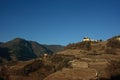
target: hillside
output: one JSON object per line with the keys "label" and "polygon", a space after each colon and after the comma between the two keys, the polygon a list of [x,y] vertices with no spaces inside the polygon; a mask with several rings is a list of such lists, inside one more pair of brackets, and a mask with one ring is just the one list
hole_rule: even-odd
{"label": "hillside", "polygon": [[[55,54],[47,56],[43,56],[40,58],[38,58],[27,61],[10,62],[2,65],[2,63],[0,67],[0,79],[5,80],[120,80],[120,45],[116,45],[120,43],[120,42],[118,38],[112,37],[106,41],[94,42],[80,42],[74,43],[74,45],[68,47],[66,46],[65,50],[58,52]],[[85,46],[89,43],[89,47]],[[39,43],[33,43],[36,45]],[[41,48],[43,49],[42,46]],[[88,49],[89,48],[91,49]]]}
{"label": "hillside", "polygon": [[14,39],[8,42],[1,45],[0,46],[0,47],[9,49],[7,50],[6,50],[10,56],[8,56],[12,59],[10,60],[27,60],[32,59],[37,57],[33,52],[31,44],[27,41],[23,39],[17,38]]}
{"label": "hillside", "polygon": [[31,47],[32,45],[33,53],[36,53],[34,54],[38,56],[36,57],[40,57],[42,54],[46,53],[50,54],[54,53],[54,52],[46,47],[45,46],[33,41],[30,41]]}
{"label": "hillside", "polygon": [[[19,60],[28,60],[33,59],[39,57],[40,57],[45,53],[50,54],[54,53],[54,51],[56,52],[62,50],[62,49],[61,47],[58,51],[58,48],[54,50],[50,48],[50,49],[46,47],[47,45],[45,46],[34,41],[28,41],[24,39],[20,38],[16,38],[12,40],[5,43],[0,44],[0,59],[4,61],[8,61],[10,60],[14,61]],[[56,44],[55,46],[57,47]]]}
{"label": "hillside", "polygon": [[58,45],[43,45],[50,50],[55,53],[61,51],[63,51],[64,50],[64,46]]}

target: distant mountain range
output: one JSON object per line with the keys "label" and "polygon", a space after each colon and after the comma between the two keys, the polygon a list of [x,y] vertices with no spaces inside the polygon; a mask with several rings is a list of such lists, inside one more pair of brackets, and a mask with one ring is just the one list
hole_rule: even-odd
{"label": "distant mountain range", "polygon": [[14,61],[19,60],[28,60],[39,57],[43,54],[45,53],[50,54],[57,53],[55,52],[62,51],[64,48],[64,46],[58,45],[47,45],[39,44],[39,43],[34,41],[30,41],[20,38],[16,38],[12,40],[5,43],[0,42],[0,62],[12,60]]}

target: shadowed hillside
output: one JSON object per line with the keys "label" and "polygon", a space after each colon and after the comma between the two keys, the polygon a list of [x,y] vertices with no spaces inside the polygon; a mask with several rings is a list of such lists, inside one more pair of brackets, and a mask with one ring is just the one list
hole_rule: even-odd
{"label": "shadowed hillside", "polygon": [[16,38],[12,40],[5,43],[0,44],[0,57],[1,61],[5,59],[6,60],[10,60],[14,61],[21,60],[28,60],[33,59],[39,57],[40,57],[44,54],[53,54],[55,52],[60,51],[63,49],[61,48],[62,46],[59,48],[59,44],[58,47],[55,45],[57,49],[52,50],[54,49],[50,47],[54,47],[53,46],[49,46],[49,48],[45,47],[48,45],[45,46],[34,41],[28,41],[24,39],[18,38]]}
{"label": "shadowed hillside", "polygon": [[55,53],[61,51],[65,50],[64,49],[64,46],[58,45],[44,45],[45,47],[49,49],[53,52]]}
{"label": "shadowed hillside", "polygon": [[32,44],[33,53],[36,53],[34,54],[38,56],[36,57],[39,57],[44,54],[46,53],[49,54],[55,53],[54,52],[47,48],[45,46],[33,41],[30,41],[31,46]]}
{"label": "shadowed hillside", "polygon": [[[8,48],[8,51],[10,55],[9,57],[13,60],[27,60],[32,59],[37,57],[33,52],[32,45],[27,41],[23,39],[17,38],[1,45],[1,47],[6,48]],[[4,54],[4,53],[3,52],[3,54]]]}

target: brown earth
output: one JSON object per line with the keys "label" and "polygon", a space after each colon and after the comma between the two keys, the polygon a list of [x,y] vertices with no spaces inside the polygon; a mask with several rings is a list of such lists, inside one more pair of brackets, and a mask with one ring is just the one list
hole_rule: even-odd
{"label": "brown earth", "polygon": [[96,79],[97,78],[96,71],[97,70],[86,68],[88,69],[64,69],[53,74],[52,74],[43,80],[83,80]]}
{"label": "brown earth", "polygon": [[106,42],[101,42],[99,43],[92,43],[92,49],[90,50],[83,50],[79,49],[71,50],[70,49],[59,52],[58,53],[54,55],[36,59],[31,60],[27,61],[18,62],[13,65],[9,63],[10,64],[5,64],[0,66],[0,80],[120,80],[120,48],[116,49],[116,54],[109,54],[105,52],[106,46]]}
{"label": "brown earth", "polygon": [[[74,59],[68,62],[69,66],[69,68],[68,68],[64,70],[64,69],[58,72],[52,74],[43,80],[120,80],[120,49],[116,49],[116,53],[118,54],[109,54],[105,52],[106,47],[106,43],[108,42],[101,42],[97,43],[92,43],[91,46],[92,44],[92,48],[91,50],[87,50],[73,49],[74,50],[68,49],[64,51],[56,53],[59,55],[68,56],[74,56]],[[68,76],[70,77],[66,77],[66,75]]]}

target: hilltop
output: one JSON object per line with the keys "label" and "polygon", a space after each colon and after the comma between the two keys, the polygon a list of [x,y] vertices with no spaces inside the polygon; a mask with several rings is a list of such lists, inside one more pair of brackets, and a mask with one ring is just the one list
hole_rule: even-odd
{"label": "hilltop", "polygon": [[[120,36],[116,36],[111,38],[106,41],[94,42],[95,41],[87,41],[79,42],[67,45],[65,48],[65,50],[61,52],[58,52],[57,55],[73,57],[73,59],[68,62],[69,67],[65,68],[64,68],[60,71],[57,72],[50,75],[46,78],[44,80],[76,80],[120,80],[120,39],[119,41]],[[72,76],[69,76],[70,75]]]}

